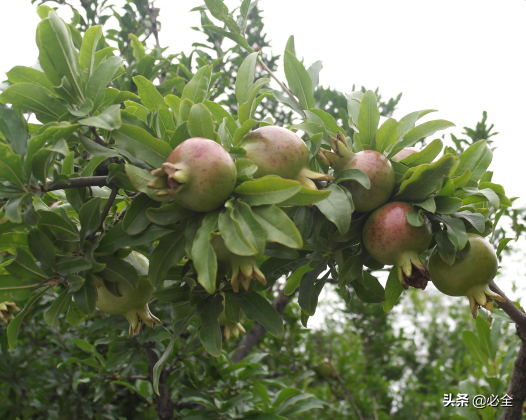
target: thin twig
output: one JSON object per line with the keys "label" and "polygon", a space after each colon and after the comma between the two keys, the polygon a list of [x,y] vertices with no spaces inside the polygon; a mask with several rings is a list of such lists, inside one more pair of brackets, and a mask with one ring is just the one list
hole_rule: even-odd
{"label": "thin twig", "polygon": [[93,176],[89,177],[69,178],[70,184],[56,184],[46,189],[44,185],[40,185],[40,189],[43,191],[48,191],[61,190],[71,188],[76,188],[97,186],[100,187],[106,186],[110,186],[107,182],[107,176]]}
{"label": "thin twig", "polygon": [[526,314],[516,306],[493,281],[489,284],[489,288],[494,292],[498,294],[506,300],[505,302],[498,302],[498,307],[508,314],[513,321],[517,324],[522,326],[522,327],[526,328]]}
{"label": "thin twig", "polygon": [[118,192],[118,187],[113,187],[112,191],[104,209],[101,215],[100,224],[97,230],[90,234],[86,239],[90,242],[94,239],[96,233],[103,228],[104,222],[111,208],[116,197]]}
{"label": "thin twig", "polygon": [[97,132],[95,127],[89,126],[90,130],[93,134],[95,138],[94,141],[98,144],[104,147],[107,147],[107,145],[105,141],[101,138]]}
{"label": "thin twig", "polygon": [[333,364],[331,359],[327,359],[327,360],[333,371],[335,376],[344,390],[347,396],[347,397],[355,411],[357,415],[360,420],[364,420],[364,419],[359,409],[354,400],[354,398],[351,391],[350,391],[345,383],[339,374],[336,370]]}
{"label": "thin twig", "polygon": [[279,85],[283,90],[294,102],[299,108],[302,111],[304,119],[306,119],[306,115],[303,109],[295,97],[285,85],[281,82],[261,59],[258,55],[258,63],[262,69],[268,73]]}

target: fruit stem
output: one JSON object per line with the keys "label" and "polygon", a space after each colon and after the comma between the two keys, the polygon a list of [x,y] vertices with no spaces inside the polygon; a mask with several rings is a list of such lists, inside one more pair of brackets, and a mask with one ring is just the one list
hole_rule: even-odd
{"label": "fruit stem", "polygon": [[303,109],[295,97],[285,86],[274,74],[262,60],[260,56],[258,56],[258,63],[262,69],[268,73],[279,85],[287,95],[291,98],[301,111],[303,114],[303,118],[306,119],[306,115]]}

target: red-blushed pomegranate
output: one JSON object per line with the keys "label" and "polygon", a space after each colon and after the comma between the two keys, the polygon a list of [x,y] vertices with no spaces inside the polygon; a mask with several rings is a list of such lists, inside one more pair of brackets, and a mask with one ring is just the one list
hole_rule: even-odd
{"label": "red-blushed pomegranate", "polygon": [[286,179],[297,180],[306,188],[317,190],[315,183],[311,180],[330,180],[334,178],[330,175],[314,172],[309,170],[309,152],[303,140],[295,133],[289,130],[279,126],[264,126],[247,134],[240,146],[246,150],[246,157],[254,162],[258,169],[254,175],[255,179],[268,175],[277,175]]}
{"label": "red-blushed pomegranate", "polygon": [[159,177],[148,184],[148,187],[161,190],[156,195],[161,196],[171,195],[175,201],[185,208],[198,212],[209,212],[223,205],[233,192],[236,183],[237,173],[234,161],[226,150],[219,144],[212,140],[197,137],[186,140],[175,148],[161,168],[152,171],[152,175]]}
{"label": "red-blushed pomegranate", "polygon": [[[232,321],[226,317],[225,310],[225,298],[222,303],[223,303],[223,310],[219,318],[219,324],[224,326],[224,336],[226,340],[230,340],[231,334],[238,338],[240,333],[246,333],[246,331],[240,323]],[[224,295],[222,292],[221,294],[224,299]]]}
{"label": "red-blushed pomegranate", "polygon": [[392,161],[399,162],[414,153],[416,153],[420,152],[420,150],[414,147],[408,147],[401,150],[391,158]]}
{"label": "red-blushed pomegranate", "polygon": [[129,335],[131,337],[140,332],[142,322],[152,328],[154,323],[160,324],[162,322],[150,312],[148,305],[149,300],[151,299],[154,288],[145,277],[140,276],[137,289],[132,289],[130,285],[118,282],[116,286],[121,297],[115,296],[108,291],[102,282],[97,282],[97,299],[96,306],[103,311],[109,314],[118,315],[124,315],[127,319],[129,323]]}
{"label": "red-blushed pomegranate", "polygon": [[494,309],[492,299],[504,302],[504,298],[490,290],[488,285],[496,275],[498,268],[498,261],[497,256],[491,244],[484,237],[474,234],[469,234],[470,249],[463,259],[456,259],[454,263],[450,265],[443,261],[436,246],[429,259],[429,272],[433,283],[439,291],[450,296],[467,296],[469,300],[472,316],[477,318],[477,308],[481,306],[491,311]]}
{"label": "red-blushed pomegranate", "polygon": [[417,227],[410,225],[407,220],[407,214],[415,209],[407,203],[401,202],[392,202],[380,207],[369,216],[363,228],[363,244],[372,257],[381,263],[398,267],[400,280],[405,289],[411,286],[416,288],[425,289],[429,278],[428,270],[418,257],[423,252],[429,247],[432,237],[431,224],[427,219],[423,226]]}
{"label": "red-blushed pomegranate", "polygon": [[324,161],[333,167],[336,175],[342,171],[348,169],[358,169],[363,171],[368,177],[370,181],[370,187],[366,188],[356,181],[346,181],[341,184],[351,192],[356,212],[367,212],[372,211],[388,201],[393,191],[395,183],[395,175],[394,170],[388,158],[379,152],[372,150],[366,150],[356,153],[352,152],[348,146],[343,133],[338,133],[338,139],[331,137],[331,143],[334,153],[327,150],[322,150],[320,156]]}
{"label": "red-blushed pomegranate", "polygon": [[248,291],[251,279],[255,278],[264,285],[267,283],[264,274],[259,269],[254,257],[252,256],[240,256],[233,253],[227,248],[221,236],[217,235],[211,240],[211,244],[219,261],[225,262],[230,264],[232,272],[231,284],[233,289],[236,294],[239,290],[239,285],[240,281],[244,289]]}

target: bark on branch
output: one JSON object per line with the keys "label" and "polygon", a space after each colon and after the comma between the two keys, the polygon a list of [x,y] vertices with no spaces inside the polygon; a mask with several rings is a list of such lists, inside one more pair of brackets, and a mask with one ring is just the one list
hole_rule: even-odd
{"label": "bark on branch", "polygon": [[70,184],[56,184],[47,189],[42,185],[40,187],[42,191],[50,191],[67,189],[72,188],[76,188],[96,186],[101,187],[110,185],[107,182],[107,176],[92,176],[88,177],[70,178]]}
{"label": "bark on branch", "polygon": [[516,324],[517,334],[521,340],[520,348],[515,362],[511,380],[506,394],[512,398],[511,407],[506,407],[502,416],[501,415],[501,420],[520,420],[523,418],[522,414],[524,401],[526,400],[526,327]]}
{"label": "bark on branch", "polygon": [[[257,345],[265,333],[264,327],[260,324],[256,323],[246,336],[241,340],[238,346],[238,349],[232,358],[233,363],[236,363],[240,361],[249,354],[250,350],[256,345]],[[285,295],[283,289],[282,289],[274,300],[272,305],[277,311],[281,316],[284,311],[286,306],[290,300],[291,296]]]}

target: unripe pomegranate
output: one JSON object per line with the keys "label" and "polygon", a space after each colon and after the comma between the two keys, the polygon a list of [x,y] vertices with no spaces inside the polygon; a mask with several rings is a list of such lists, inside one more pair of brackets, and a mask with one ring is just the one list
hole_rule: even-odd
{"label": "unripe pomegranate", "polygon": [[399,279],[406,290],[410,286],[417,288],[425,289],[429,278],[429,273],[418,257],[429,247],[432,237],[431,224],[427,219],[421,227],[411,226],[407,220],[407,214],[415,209],[407,203],[401,202],[393,202],[380,207],[369,216],[363,228],[363,244],[372,257],[383,264],[397,266],[399,270]]}
{"label": "unripe pomegranate", "polygon": [[394,170],[388,158],[379,152],[372,150],[366,150],[356,153],[352,152],[347,144],[343,133],[339,132],[337,139],[331,137],[331,145],[334,152],[326,150],[321,150],[320,157],[334,168],[336,176],[340,172],[346,169],[360,169],[368,176],[371,184],[369,190],[356,181],[346,181],[341,184],[351,192],[356,212],[368,212],[374,210],[388,201],[393,191],[395,183],[395,175]]}
{"label": "unripe pomegranate", "polygon": [[309,152],[303,140],[296,134],[292,131],[279,126],[264,126],[247,134],[240,146],[246,150],[246,157],[254,162],[258,169],[253,176],[257,178],[269,175],[277,175],[283,178],[288,179],[297,180],[306,188],[317,190],[316,186],[312,180],[330,180],[334,178],[330,175],[314,172],[309,170]]}
{"label": "unripe pomegranate", "polygon": [[[233,334],[237,338],[239,337],[239,333],[247,333],[243,326],[239,323],[232,321],[226,317],[225,310],[225,300],[223,300],[223,310],[219,318],[219,324],[224,326],[224,336],[227,341]],[[223,293],[220,294],[224,297]]]}
{"label": "unripe pomegranate", "polygon": [[324,361],[315,366],[314,371],[322,378],[324,378],[335,377],[336,375],[331,365],[331,364],[326,361]]}
{"label": "unripe pomegranate", "polygon": [[251,279],[255,278],[264,285],[267,283],[264,274],[260,271],[256,262],[254,256],[240,256],[232,253],[226,246],[221,236],[217,235],[212,239],[211,244],[213,247],[219,261],[226,262],[230,264],[232,271],[231,283],[233,290],[237,293],[239,289],[239,281],[244,289],[248,291]]}
{"label": "unripe pomegranate", "polygon": [[223,205],[235,188],[237,173],[234,161],[226,150],[219,144],[212,140],[197,137],[186,140],[175,148],[161,168],[152,171],[152,175],[159,177],[148,184],[148,187],[161,190],[156,195],[161,196],[171,195],[175,201],[185,208],[198,212],[209,212]]}
{"label": "unripe pomegranate", "polygon": [[472,316],[477,318],[477,308],[481,306],[491,311],[493,310],[493,299],[504,302],[504,298],[490,290],[488,285],[496,275],[498,268],[498,261],[497,256],[491,244],[484,237],[469,233],[469,240],[470,248],[464,258],[458,259],[451,265],[443,261],[436,246],[429,259],[429,270],[433,283],[439,291],[450,296],[467,296],[469,300]]}
{"label": "unripe pomegranate", "polygon": [[391,158],[392,161],[399,162],[414,153],[416,153],[420,152],[420,150],[414,147],[408,147],[401,150]]}
{"label": "unripe pomegranate", "polygon": [[151,299],[154,288],[145,277],[140,276],[138,287],[134,290],[128,284],[122,283],[117,283],[116,286],[121,297],[115,296],[108,291],[102,282],[97,282],[97,299],[96,306],[103,311],[109,314],[124,315],[129,322],[129,335],[131,337],[140,332],[142,322],[152,328],[154,323],[160,324],[162,322],[150,312],[148,305],[149,300]]}

